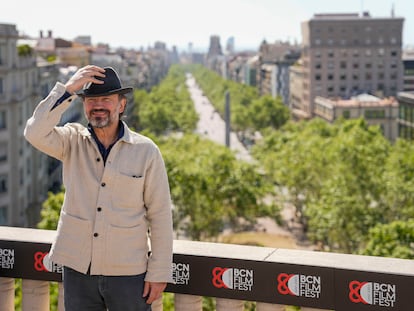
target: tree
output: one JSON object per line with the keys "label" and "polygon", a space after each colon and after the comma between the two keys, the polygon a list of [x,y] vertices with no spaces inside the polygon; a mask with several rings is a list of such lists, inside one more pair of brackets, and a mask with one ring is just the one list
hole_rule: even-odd
{"label": "tree", "polygon": [[384,212],[387,208],[383,198],[385,192],[384,179],[384,165],[387,161],[391,146],[381,133],[378,127],[368,126],[364,119],[341,121],[332,125],[320,120],[315,119],[308,122],[296,123],[288,123],[279,131],[265,132],[264,140],[253,149],[254,154],[262,163],[264,168],[273,178],[275,183],[279,185],[287,196],[287,202],[294,205],[299,219],[303,224],[308,236],[313,242],[321,244],[325,249],[347,252],[357,252],[367,236],[369,229],[378,223],[389,221],[384,217]]}
{"label": "tree", "polygon": [[272,204],[265,204],[264,198],[272,193],[272,188],[259,172],[256,165],[238,161],[233,153],[227,148],[195,135],[188,134],[181,137],[170,137],[158,142],[165,159],[170,182],[172,198],[174,205],[174,226],[178,232],[183,231],[191,238],[197,240],[203,240],[216,237],[224,228],[228,227],[237,230],[243,225],[252,226],[258,217],[266,215],[277,217],[278,209]]}
{"label": "tree", "polygon": [[62,190],[55,194],[51,192],[48,193],[48,197],[46,201],[42,203],[41,217],[41,221],[39,222],[37,227],[40,229],[56,230],[64,197],[64,190],[62,187]]}
{"label": "tree", "polygon": [[136,110],[135,108],[136,119],[139,121],[137,128],[141,130],[145,129],[150,131],[157,135],[161,135],[176,131],[187,132],[192,132],[195,128],[198,120],[198,116],[185,84],[185,73],[181,67],[175,65],[170,68],[168,75],[158,86],[153,87],[151,91],[146,97],[139,93],[135,95]]}
{"label": "tree", "polygon": [[274,129],[278,129],[286,123],[289,119],[290,114],[289,110],[283,103],[280,97],[274,98],[268,94],[257,99],[253,100],[248,110],[251,117],[252,126],[255,130],[260,131],[266,128],[270,127]]}
{"label": "tree", "polygon": [[369,232],[367,245],[361,253],[364,255],[378,256],[399,258],[406,259],[414,259],[414,219],[410,219],[407,221],[395,221],[388,224],[381,224],[371,228]]}

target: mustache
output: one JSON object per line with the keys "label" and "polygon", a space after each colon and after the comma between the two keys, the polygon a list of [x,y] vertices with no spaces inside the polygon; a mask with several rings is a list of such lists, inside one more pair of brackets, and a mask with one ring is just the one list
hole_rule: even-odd
{"label": "mustache", "polygon": [[91,113],[98,112],[105,112],[109,113],[109,110],[105,109],[93,109],[92,108]]}

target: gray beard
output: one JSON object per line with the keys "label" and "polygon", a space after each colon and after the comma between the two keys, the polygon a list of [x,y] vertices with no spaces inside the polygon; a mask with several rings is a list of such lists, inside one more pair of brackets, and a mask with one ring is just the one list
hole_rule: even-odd
{"label": "gray beard", "polygon": [[102,128],[107,127],[110,123],[110,122],[109,118],[92,118],[89,122],[92,126],[93,127],[98,128]]}

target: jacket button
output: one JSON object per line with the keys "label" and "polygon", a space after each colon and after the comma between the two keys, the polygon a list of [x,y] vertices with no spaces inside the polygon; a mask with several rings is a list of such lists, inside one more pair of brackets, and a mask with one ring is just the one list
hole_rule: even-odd
{"label": "jacket button", "polygon": [[100,184],[102,185],[100,186],[105,187],[106,185],[106,183],[104,182]]}
{"label": "jacket button", "polygon": [[102,210],[101,206],[100,208],[99,206],[97,209],[98,212],[101,212]]}
{"label": "jacket button", "polygon": [[98,233],[94,233],[93,237],[94,235],[94,237],[98,237],[99,234]]}
{"label": "jacket button", "polygon": [[96,160],[97,162],[101,162],[99,161],[102,159],[98,158]]}

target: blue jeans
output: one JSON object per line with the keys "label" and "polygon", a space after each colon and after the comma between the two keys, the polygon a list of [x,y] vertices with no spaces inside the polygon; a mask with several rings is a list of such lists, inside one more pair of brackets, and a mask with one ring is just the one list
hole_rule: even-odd
{"label": "blue jeans", "polygon": [[83,274],[67,267],[63,267],[63,274],[64,298],[65,311],[134,311],[151,311],[151,305],[146,303],[146,298],[142,297],[144,286],[144,281],[145,273],[133,276],[107,276]]}

